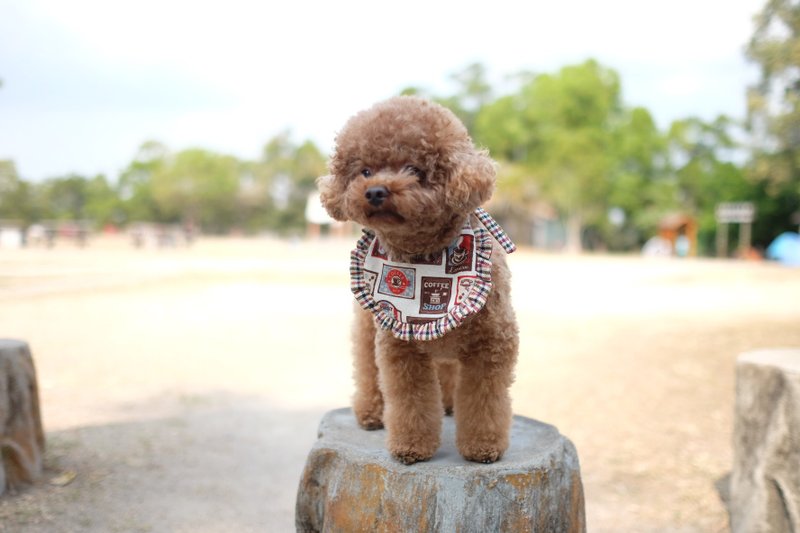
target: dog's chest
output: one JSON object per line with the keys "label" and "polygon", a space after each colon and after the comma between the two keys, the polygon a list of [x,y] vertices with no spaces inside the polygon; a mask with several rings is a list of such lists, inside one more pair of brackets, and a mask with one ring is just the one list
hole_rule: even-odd
{"label": "dog's chest", "polygon": [[447,335],[431,341],[413,341],[420,352],[435,359],[458,359],[463,348],[464,344],[463,338],[469,328],[464,327],[454,331]]}

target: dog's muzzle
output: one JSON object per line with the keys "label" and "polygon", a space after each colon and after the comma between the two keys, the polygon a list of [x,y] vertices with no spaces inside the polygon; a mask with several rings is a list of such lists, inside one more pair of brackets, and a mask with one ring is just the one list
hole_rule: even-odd
{"label": "dog's muzzle", "polygon": [[365,191],[365,197],[371,206],[378,207],[390,196],[388,188],[382,185],[370,187]]}

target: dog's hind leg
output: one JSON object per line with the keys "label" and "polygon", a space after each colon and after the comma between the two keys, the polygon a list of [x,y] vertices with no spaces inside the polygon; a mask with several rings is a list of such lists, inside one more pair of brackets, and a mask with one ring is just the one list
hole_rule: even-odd
{"label": "dog's hind leg", "polygon": [[355,321],[353,328],[353,355],[355,390],[353,398],[353,411],[360,426],[365,429],[372,430],[383,428],[383,411],[384,407],[383,398],[379,386],[378,368],[375,359],[375,339],[376,327],[374,321],[373,314],[356,306]]}
{"label": "dog's hind leg", "polygon": [[514,378],[513,371],[517,356],[518,342],[514,321],[504,324],[493,324],[498,329],[480,328],[470,345],[464,347],[460,360],[461,364],[455,396],[456,444],[463,457],[471,461],[490,463],[498,460],[509,446],[509,433],[512,420],[512,410],[509,390]]}

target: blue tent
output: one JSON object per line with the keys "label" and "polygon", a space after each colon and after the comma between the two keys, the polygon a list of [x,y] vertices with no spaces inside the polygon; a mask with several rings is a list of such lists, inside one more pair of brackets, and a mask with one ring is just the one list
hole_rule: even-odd
{"label": "blue tent", "polygon": [[788,266],[800,266],[800,233],[786,232],[778,236],[767,248],[766,253],[768,258],[776,260],[781,263]]}

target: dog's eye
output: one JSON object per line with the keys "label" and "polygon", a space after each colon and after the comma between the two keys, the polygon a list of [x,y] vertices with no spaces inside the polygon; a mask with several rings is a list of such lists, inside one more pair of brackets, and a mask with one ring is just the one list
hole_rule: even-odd
{"label": "dog's eye", "polygon": [[364,177],[369,177],[372,175],[372,171],[368,168],[365,168],[361,170],[361,175]]}
{"label": "dog's eye", "polygon": [[404,167],[404,171],[416,177],[421,180],[425,180],[425,172],[415,166],[411,165],[407,165]]}

